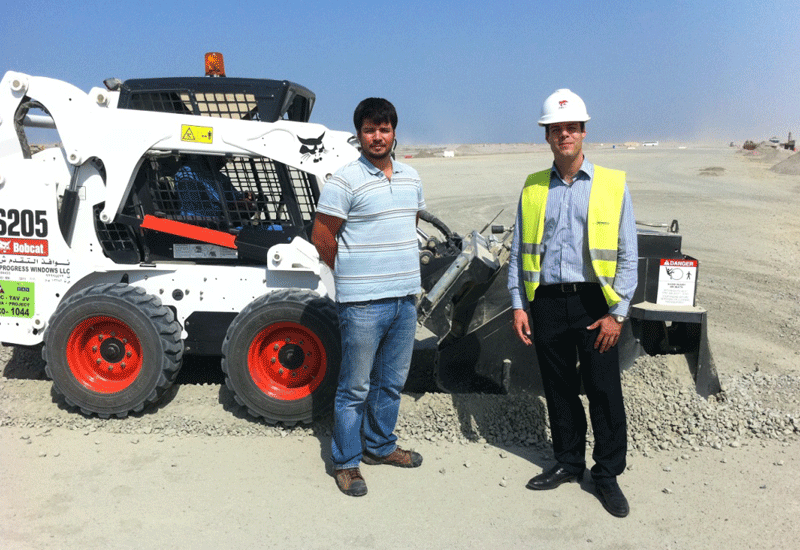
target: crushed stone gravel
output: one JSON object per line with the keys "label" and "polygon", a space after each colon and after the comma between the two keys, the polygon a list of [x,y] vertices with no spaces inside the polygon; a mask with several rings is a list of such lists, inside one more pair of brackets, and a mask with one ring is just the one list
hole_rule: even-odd
{"label": "crushed stone gravel", "polygon": [[[628,424],[629,456],[654,456],[663,452],[677,452],[680,458],[701,448],[732,449],[761,440],[775,440],[787,443],[800,437],[800,379],[792,374],[768,374],[758,370],[722,379],[723,392],[705,399],[695,392],[681,356],[646,356],[638,359],[622,376]],[[135,445],[138,436],[155,434],[162,438],[235,436],[250,437],[330,437],[332,424],[329,416],[309,424],[289,427],[273,425],[252,418],[236,405],[232,395],[223,384],[183,384],[175,386],[158,406],[123,419],[103,419],[87,417],[68,407],[52,392],[36,348],[0,347],[0,427],[9,426],[26,428],[26,438],[46,436],[55,428],[81,431],[88,437],[99,431],[128,434]],[[396,431],[402,442],[488,444],[504,447],[533,447],[546,454],[550,448],[550,436],[544,398],[526,393],[503,395],[426,393],[404,394]],[[588,436],[588,449],[592,444],[591,427]]]}

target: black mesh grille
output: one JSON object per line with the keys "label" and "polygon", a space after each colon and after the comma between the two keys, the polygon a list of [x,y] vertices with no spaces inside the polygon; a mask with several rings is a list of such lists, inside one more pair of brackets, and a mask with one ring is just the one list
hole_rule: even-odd
{"label": "black mesh grille", "polygon": [[257,102],[254,94],[244,93],[205,93],[199,92],[191,94],[187,92],[163,92],[151,91],[130,93],[129,108],[139,110],[187,114],[226,118],[258,120]]}
{"label": "black mesh grille", "polygon": [[205,93],[199,92],[192,94],[185,92],[135,92],[130,94],[130,108],[142,111],[156,111],[160,112],[210,116],[220,118],[240,118],[252,120],[258,120],[258,112],[256,100],[254,94],[238,93]]}
{"label": "black mesh grille", "polygon": [[96,233],[105,254],[118,263],[135,263],[139,261],[139,250],[135,243],[135,239],[132,228],[127,225],[120,223],[105,223],[100,220],[100,214],[103,208],[103,203],[94,207],[94,218]]}
{"label": "black mesh grille", "polygon": [[139,110],[153,111],[184,114],[197,114],[190,97],[188,93],[170,92],[149,92],[147,93],[135,93],[131,94],[129,108]]}
{"label": "black mesh grille", "polygon": [[180,155],[160,158],[142,165],[153,208],[152,215],[219,230],[238,229],[242,227],[274,224],[287,225],[301,225],[311,221],[316,210],[309,174],[262,157],[253,158],[240,156],[228,158],[199,155]]}
{"label": "black mesh grille", "polygon": [[126,80],[121,87],[118,108],[251,120],[271,122],[281,119],[307,122],[313,107],[315,96],[311,91],[292,82],[262,79],[183,77],[177,78],[137,79]]}
{"label": "black mesh grille", "polygon": [[196,93],[195,97],[200,115],[223,118],[246,119],[258,120],[256,97],[252,94],[240,93]]}
{"label": "black mesh grille", "polygon": [[296,194],[297,205],[301,213],[304,222],[311,222],[315,212],[315,206],[316,202],[311,191],[312,187],[309,180],[309,176],[307,173],[291,168],[288,169],[290,179],[295,190]]}

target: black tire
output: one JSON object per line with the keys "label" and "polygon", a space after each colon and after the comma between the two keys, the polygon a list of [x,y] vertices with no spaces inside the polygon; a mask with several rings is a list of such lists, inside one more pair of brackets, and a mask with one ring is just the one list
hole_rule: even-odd
{"label": "black tire", "polygon": [[332,301],[307,290],[288,289],[272,292],[251,302],[231,323],[222,347],[222,368],[226,376],[226,385],[234,394],[237,403],[245,408],[252,416],[264,418],[268,423],[281,422],[288,427],[299,422],[307,423],[329,412],[333,405],[341,359],[341,345],[336,308]]}
{"label": "black tire", "polygon": [[42,356],[46,363],[46,373],[52,379],[56,393],[62,395],[70,406],[77,407],[86,415],[96,414],[102,418],[113,416],[122,418],[158,401],[174,381],[180,368],[183,355],[181,328],[170,309],[162,305],[161,301],[140,288],[123,284],[103,284],[88,287],[65,299],[55,311],[45,332]]}

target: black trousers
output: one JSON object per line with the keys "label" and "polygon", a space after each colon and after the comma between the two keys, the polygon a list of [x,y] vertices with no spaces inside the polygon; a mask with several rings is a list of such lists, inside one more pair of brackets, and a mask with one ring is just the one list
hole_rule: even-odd
{"label": "black trousers", "polygon": [[[584,285],[576,291],[563,291],[559,285],[538,287],[531,309],[534,341],[546,397],[555,458],[567,470],[577,473],[584,468],[587,426],[586,417],[580,397],[581,380],[589,402],[589,410],[595,442],[593,453],[594,465],[591,470],[594,478],[617,476],[624,471],[626,464],[627,440],[627,426],[621,386],[618,344],[602,354],[593,347],[600,329],[590,330],[585,329],[608,312],[608,307],[599,285]],[[580,370],[576,367],[580,358]]]}

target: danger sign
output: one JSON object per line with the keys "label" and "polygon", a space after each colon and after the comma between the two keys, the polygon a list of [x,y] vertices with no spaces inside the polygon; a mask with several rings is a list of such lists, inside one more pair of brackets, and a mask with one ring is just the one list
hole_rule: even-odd
{"label": "danger sign", "polygon": [[678,306],[694,306],[694,300],[698,261],[689,259],[660,259],[658,290],[656,302],[663,305]]}

